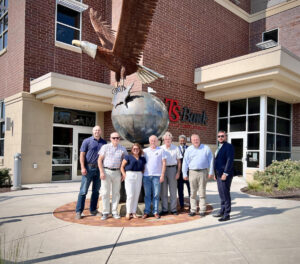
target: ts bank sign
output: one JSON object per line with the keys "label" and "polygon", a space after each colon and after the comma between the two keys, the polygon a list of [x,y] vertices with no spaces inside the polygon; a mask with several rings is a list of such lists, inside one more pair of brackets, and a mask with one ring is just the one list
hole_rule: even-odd
{"label": "ts bank sign", "polygon": [[178,100],[171,99],[167,98],[165,98],[165,102],[167,106],[168,110],[169,118],[170,121],[175,122],[179,121],[199,124],[200,125],[207,125],[207,122],[208,118],[205,111],[204,112],[203,110],[201,114],[197,113],[192,113],[190,109],[187,107],[181,107],[179,104]]}

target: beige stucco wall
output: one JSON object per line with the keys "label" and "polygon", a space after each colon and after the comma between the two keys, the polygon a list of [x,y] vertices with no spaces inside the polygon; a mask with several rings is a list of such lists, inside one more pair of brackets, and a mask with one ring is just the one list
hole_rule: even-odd
{"label": "beige stucco wall", "polygon": [[300,147],[292,147],[292,151],[291,156],[292,160],[298,160],[299,162],[300,158]]}
{"label": "beige stucco wall", "polygon": [[96,121],[96,125],[99,125],[101,127],[102,131],[102,135],[103,139],[105,137],[104,132],[104,112],[97,112],[96,115],[97,120]]}
{"label": "beige stucco wall", "polygon": [[[53,105],[45,104],[35,99],[35,96],[28,93],[22,92],[10,97],[6,98],[5,102],[6,106],[6,117],[10,117],[14,124],[13,130],[9,131],[5,134],[5,150],[4,163],[5,167],[12,168],[13,172],[13,155],[18,152],[22,154],[22,184],[31,183],[51,182],[52,164],[52,137]],[[37,163],[37,169],[33,168],[33,163]]]}

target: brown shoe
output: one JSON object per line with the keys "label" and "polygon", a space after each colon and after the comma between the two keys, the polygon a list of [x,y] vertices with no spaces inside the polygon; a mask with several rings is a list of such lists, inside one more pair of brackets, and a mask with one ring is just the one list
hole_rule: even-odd
{"label": "brown shoe", "polygon": [[130,214],[129,214],[127,215],[126,215],[125,219],[128,220],[132,219],[131,218]]}
{"label": "brown shoe", "polygon": [[145,219],[149,217],[149,215],[148,214],[144,214],[142,218]]}
{"label": "brown shoe", "polygon": [[157,219],[161,218],[159,217],[161,216],[157,213],[153,215],[155,216],[154,217]]}

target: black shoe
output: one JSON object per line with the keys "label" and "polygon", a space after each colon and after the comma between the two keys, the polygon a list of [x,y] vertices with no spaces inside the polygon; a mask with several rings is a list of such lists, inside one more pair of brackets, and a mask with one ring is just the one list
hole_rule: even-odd
{"label": "black shoe", "polygon": [[176,211],[170,213],[173,215],[178,215],[178,212]]}
{"label": "black shoe", "polygon": [[219,212],[220,213],[217,213],[213,214],[213,217],[223,217],[224,214]]}
{"label": "black shoe", "polygon": [[205,213],[199,213],[200,217],[205,217]]}
{"label": "black shoe", "polygon": [[197,214],[195,212],[191,212],[187,215],[191,216],[189,217],[193,217]]}
{"label": "black shoe", "polygon": [[224,216],[221,218],[217,220],[221,222],[230,220],[230,216],[229,215],[228,216]]}
{"label": "black shoe", "polygon": [[164,211],[160,212],[160,215],[163,216],[168,214],[168,211]]}

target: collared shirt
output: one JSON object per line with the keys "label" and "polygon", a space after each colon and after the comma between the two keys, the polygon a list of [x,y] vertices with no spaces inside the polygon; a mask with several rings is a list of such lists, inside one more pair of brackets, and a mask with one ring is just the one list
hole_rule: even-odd
{"label": "collared shirt", "polygon": [[125,155],[128,155],[126,148],[119,144],[115,147],[114,147],[112,143],[105,145],[101,148],[99,152],[99,156],[104,156],[103,162],[103,166],[107,168],[120,168],[121,164],[122,161]]}
{"label": "collared shirt", "polygon": [[160,176],[162,172],[162,164],[164,159],[166,159],[166,155],[164,149],[160,147],[156,147],[155,150],[149,147],[143,150],[145,155],[146,161],[144,176]]}
{"label": "collared shirt", "polygon": [[202,144],[197,148],[195,148],[193,144],[186,149],[185,154],[183,160],[182,170],[183,174],[183,177],[187,177],[187,173],[188,169],[193,170],[205,169],[209,169],[209,174],[213,175],[213,155],[209,147],[203,144]]}
{"label": "collared shirt", "polygon": [[84,140],[81,146],[80,151],[80,152],[84,152],[86,153],[85,158],[85,163],[88,164],[97,164],[98,154],[99,150],[101,149],[103,145],[107,144],[107,142],[103,139],[101,138],[98,140],[92,136],[85,139]]}
{"label": "collared shirt", "polygon": [[145,168],[146,161],[145,157],[141,156],[137,159],[132,155],[125,155],[124,159],[128,162],[127,163],[125,167],[125,171],[144,171],[144,166]]}
{"label": "collared shirt", "polygon": [[222,148],[223,144],[219,143],[218,147],[215,153],[215,157],[216,157],[220,149]]}
{"label": "collared shirt", "polygon": [[179,148],[172,144],[171,143],[170,148],[167,148],[166,145],[162,145],[162,147],[164,150],[166,154],[166,165],[169,166],[177,165],[177,160],[183,159],[182,158],[182,156],[180,152]]}

